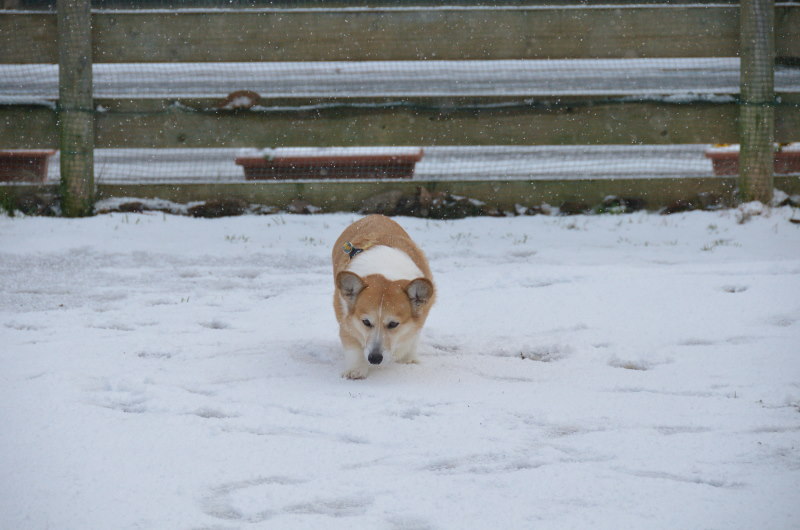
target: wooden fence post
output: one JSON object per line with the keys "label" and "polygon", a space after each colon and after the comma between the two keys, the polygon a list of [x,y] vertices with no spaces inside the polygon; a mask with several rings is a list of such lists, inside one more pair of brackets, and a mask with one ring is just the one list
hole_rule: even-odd
{"label": "wooden fence post", "polygon": [[771,201],[773,192],[773,167],[775,124],[774,65],[775,46],[774,31],[775,10],[774,0],[740,0],[740,102],[739,125],[740,144],[739,177],[739,200],[745,202],[757,200],[767,204]]}
{"label": "wooden fence post", "polygon": [[57,12],[59,63],[59,93],[58,116],[60,141],[61,195],[63,215],[70,217],[93,215],[95,194],[93,157],[94,143],[94,119],[92,85],[91,24],[91,0],[57,0]]}

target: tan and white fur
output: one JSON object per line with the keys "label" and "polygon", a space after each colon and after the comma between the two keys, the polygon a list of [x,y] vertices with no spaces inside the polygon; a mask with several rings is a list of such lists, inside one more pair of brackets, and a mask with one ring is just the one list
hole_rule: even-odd
{"label": "tan and white fur", "polygon": [[[368,375],[370,366],[393,362],[416,363],[418,338],[435,298],[435,289],[431,272],[424,254],[400,225],[387,217],[380,215],[370,215],[355,222],[345,229],[334,245],[332,253],[333,272],[335,285],[334,306],[345,356],[345,370],[342,375],[349,379],[363,379]],[[350,254],[348,244],[359,251]]]}

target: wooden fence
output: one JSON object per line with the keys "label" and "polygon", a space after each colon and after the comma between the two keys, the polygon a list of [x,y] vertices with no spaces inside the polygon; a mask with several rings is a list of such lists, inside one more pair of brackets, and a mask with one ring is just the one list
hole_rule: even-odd
{"label": "wooden fence", "polygon": [[[91,48],[91,61],[97,63],[316,61],[561,59],[732,57],[740,54],[740,14],[737,5],[636,5],[629,7],[426,8],[287,9],[150,11],[92,11],[90,41],[77,44]],[[94,147],[112,148],[241,147],[264,146],[480,145],[739,143],[739,103],[607,99],[597,103],[592,95],[563,97],[557,94],[537,97],[534,105],[509,109],[493,103],[519,101],[520,97],[492,96],[402,98],[408,105],[383,107],[379,105],[319,107],[320,103],[342,102],[341,98],[284,98],[262,101],[261,105],[294,107],[298,110],[279,113],[217,111],[218,98],[181,98],[93,99],[108,112],[91,113]],[[65,40],[59,41],[58,15],[40,12],[0,11],[0,64],[73,62]],[[0,104],[0,148],[59,148],[59,121],[69,109],[61,100],[61,116],[55,107],[31,104]],[[288,185],[249,183],[240,185],[183,185],[181,193],[156,186],[99,186],[100,195],[143,193],[190,200],[228,194],[268,198],[276,190],[285,200],[304,194],[309,187],[336,195],[357,197],[364,193],[346,187],[364,184]],[[774,54],[781,58],[800,58],[800,5],[779,3],[774,10]],[[782,105],[775,115],[774,138],[777,142],[800,141],[800,93],[779,94]],[[562,184],[494,182],[483,192],[506,204],[519,194],[535,200],[541,187],[565,188]],[[476,183],[438,183],[457,193],[469,186],[474,195],[482,193]],[[380,104],[386,97],[347,98],[347,103]],[[558,197],[580,195],[576,186],[568,187]],[[784,185],[799,191],[798,178],[791,178]],[[608,192],[593,185],[590,193],[601,196]],[[615,182],[610,187],[642,186],[634,183]],[[667,192],[653,197],[666,201],[674,195]],[[315,111],[302,110],[305,105],[318,105]],[[688,185],[675,180],[676,191]],[[708,179],[709,189],[721,185]],[[66,5],[86,0],[62,0]]]}

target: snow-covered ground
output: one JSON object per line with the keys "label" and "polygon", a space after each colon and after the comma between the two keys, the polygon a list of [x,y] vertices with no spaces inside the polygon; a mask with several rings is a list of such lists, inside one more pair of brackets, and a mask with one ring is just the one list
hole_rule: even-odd
{"label": "snow-covered ground", "polygon": [[643,213],[620,216],[477,218],[449,222],[399,219],[429,255],[440,293],[421,342],[421,365],[386,365],[362,381],[344,380],[331,299],[330,245],[355,214],[258,216],[205,220],[157,214],[101,216],[78,220],[0,216],[0,527],[19,529],[335,528],[444,529],[499,528],[646,528],[793,529],[800,525],[800,227],[788,221],[799,213],[783,207],[749,217],[737,210],[665,216]]}

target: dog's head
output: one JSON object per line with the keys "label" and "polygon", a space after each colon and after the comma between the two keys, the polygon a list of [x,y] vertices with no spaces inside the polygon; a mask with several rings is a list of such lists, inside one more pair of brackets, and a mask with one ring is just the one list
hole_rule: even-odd
{"label": "dog's head", "polygon": [[336,278],[336,284],[339,291],[345,317],[341,324],[349,335],[359,342],[366,360],[370,363],[376,365],[400,355],[404,355],[407,349],[412,347],[425,319],[434,291],[434,285],[426,278],[390,281],[381,275],[371,275],[363,278],[349,271],[341,271]]}

